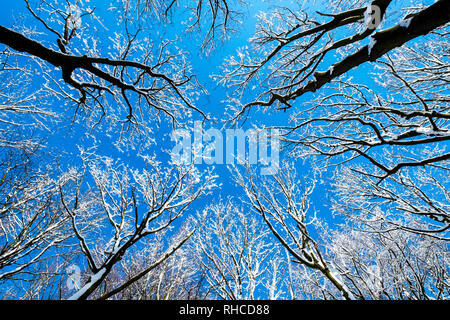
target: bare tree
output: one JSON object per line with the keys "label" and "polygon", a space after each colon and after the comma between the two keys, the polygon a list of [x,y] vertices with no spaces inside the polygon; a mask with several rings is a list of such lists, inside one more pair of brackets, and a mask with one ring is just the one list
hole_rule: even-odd
{"label": "bare tree", "polygon": [[350,228],[346,230],[332,233],[328,251],[336,269],[357,297],[361,299],[394,300],[400,299],[405,300],[447,300],[450,292],[450,276],[448,267],[449,251],[447,243],[428,236],[423,236],[401,230],[395,230],[385,226],[384,232],[379,232],[384,223],[382,219],[372,219],[372,221],[355,230]]}
{"label": "bare tree", "polygon": [[59,119],[58,114],[52,111],[49,102],[52,98],[51,93],[43,86],[36,89],[33,84],[34,74],[39,67],[32,59],[7,48],[1,54],[0,79],[0,209],[0,280],[4,285],[2,298],[39,299],[57,297],[56,291],[61,287],[61,279],[66,265],[62,261],[62,251],[65,257],[70,253],[76,252],[68,241],[72,236],[68,229],[69,221],[62,209],[59,199],[59,185],[63,184],[59,178],[58,172],[52,168],[57,166],[45,140],[45,136],[52,132],[53,126]]}
{"label": "bare tree", "polygon": [[[325,22],[316,21],[306,11],[287,8],[275,10],[272,14],[262,13],[257,31],[251,42],[254,47],[238,52],[238,56],[228,59],[222,75],[216,79],[235,88],[243,99],[232,99],[233,120],[240,120],[254,107],[289,111],[289,123],[274,126],[282,131],[280,136],[295,157],[320,160],[317,169],[322,171],[329,166],[349,165],[353,172],[352,179],[364,182],[358,186],[352,183],[360,197],[363,193],[368,201],[386,201],[398,215],[410,214],[417,215],[417,219],[430,218],[429,225],[419,232],[431,233],[448,230],[449,223],[447,182],[449,154],[446,146],[449,138],[448,89],[448,41],[449,1],[438,1],[431,5],[409,4],[395,5],[388,1],[340,1],[333,4],[329,13],[317,13]],[[420,199],[409,201],[406,209],[403,194]],[[354,73],[360,70],[371,76],[365,79]],[[353,191],[347,189],[347,200]],[[244,101],[249,95],[253,100],[249,102]],[[370,61],[369,67],[362,65]]]}
{"label": "bare tree", "polygon": [[255,212],[260,214],[274,236],[295,260],[295,262],[320,273],[323,278],[324,276],[345,299],[353,299],[353,294],[341,279],[340,275],[336,273],[332,263],[328,261],[318,243],[311,234],[311,227],[320,230],[321,224],[310,208],[310,202],[309,198],[315,186],[315,181],[311,180],[308,186],[304,186],[297,180],[295,171],[286,164],[279,173],[271,178],[256,179],[248,165],[244,173],[238,170],[233,171],[237,182],[245,191],[250,208]]}
{"label": "bare tree", "polygon": [[33,73],[36,66],[31,59],[27,59],[20,54],[14,53],[7,48],[0,53],[0,148],[7,150],[11,148],[15,148],[32,153],[43,143],[32,135],[38,130],[48,131],[48,122],[57,120],[57,114],[50,109],[47,102],[50,98],[50,93],[43,88],[37,88],[31,89],[33,78]]}
{"label": "bare tree", "polygon": [[[156,140],[153,130],[167,119],[173,127],[187,125],[194,114],[207,121],[208,114],[197,107],[197,99],[207,91],[199,84],[189,62],[189,53],[180,50],[179,39],[171,39],[163,32],[173,19],[202,41],[201,50],[213,50],[217,40],[226,39],[240,18],[245,0],[130,0],[109,2],[111,19],[102,19],[86,0],[23,0],[26,15],[20,25],[0,26],[0,225],[0,281],[2,298],[49,299],[284,299],[448,299],[450,295],[448,246],[450,223],[448,182],[449,160],[449,72],[448,23],[450,19],[450,1],[438,0],[425,6],[426,1],[356,0],[327,1],[329,12],[312,12],[316,6],[277,7],[271,12],[261,12],[252,44],[225,61],[224,72],[215,79],[229,88],[231,120],[236,125],[258,107],[266,114],[283,110],[290,117],[277,125],[265,129],[277,128],[291,159],[307,160],[313,171],[311,178],[298,178],[293,165],[285,165],[273,176],[258,176],[247,166],[232,173],[245,194],[244,199],[213,202],[199,214],[198,221],[185,220],[195,201],[211,192],[217,178],[209,171],[201,172],[195,167],[159,163],[160,159],[143,155]],[[127,164],[84,146],[78,150],[80,157],[55,164],[39,160],[37,150],[47,147],[44,131],[55,133],[56,121],[72,126],[81,119],[87,122],[90,138],[111,138],[116,147],[141,148]],[[342,218],[344,225],[330,229],[310,204],[319,175],[327,175],[334,166],[332,212]]]}
{"label": "bare tree", "polygon": [[401,230],[423,235],[444,241],[449,241],[448,231],[449,227],[449,199],[447,169],[437,166],[421,168],[405,169],[396,175],[392,176],[380,183],[378,179],[371,179],[359,172],[365,169],[361,166],[353,166],[349,168],[342,168],[335,175],[335,184],[336,198],[333,205],[333,210],[353,221],[357,221],[361,224],[382,217],[377,215],[383,211],[382,219],[385,225],[389,225],[391,230]]}
{"label": "bare tree", "polygon": [[[208,175],[204,177],[193,168],[161,168],[155,163],[149,163],[147,168],[141,172],[130,169],[107,158],[102,158],[86,152],[83,156],[83,164],[81,171],[71,170],[64,174],[64,180],[73,181],[73,193],[61,186],[60,190],[62,206],[72,222],[72,231],[77,240],[87,265],[90,276],[80,289],[69,298],[72,299],[85,299],[91,296],[101,285],[112,271],[127,254],[140,246],[143,239],[152,239],[158,250],[158,235],[169,230],[196,199],[208,192],[213,185],[214,176]],[[100,294],[99,299],[108,299],[144,277],[167,259],[191,237],[194,230],[181,230],[181,235],[165,242],[166,249],[141,270],[137,270],[132,276],[128,275]]]}
{"label": "bare tree", "polygon": [[[14,296],[32,299],[44,297],[82,299],[90,298],[109,299],[156,272],[191,237],[193,230],[181,227],[179,236],[174,236],[171,229],[194,200],[208,192],[213,180],[211,175],[204,177],[193,168],[169,167],[162,168],[154,161],[142,173],[120,165],[114,166],[109,159],[98,158],[92,153],[83,153],[83,163],[80,170],[74,168],[58,173],[40,166],[21,181],[17,173],[28,165],[27,160],[7,159],[2,164],[2,191],[1,232],[0,279],[20,288]],[[142,135],[144,145],[152,142],[150,121],[158,120],[162,114],[170,119],[173,125],[180,125],[196,111],[205,119],[206,115],[193,105],[202,89],[191,74],[185,55],[169,40],[154,45],[145,34],[148,27],[139,20],[118,19],[121,32],[113,37],[104,37],[106,28],[95,14],[95,10],[80,1],[37,1],[35,5],[25,0],[28,17],[43,33],[21,26],[12,29],[0,26],[0,42],[6,46],[1,55],[2,86],[1,91],[0,139],[2,156],[10,148],[28,151],[46,143],[29,138],[12,139],[11,129],[19,127],[29,134],[27,126],[35,126],[35,130],[46,129],[48,116],[64,115],[64,108],[57,110],[41,107],[64,98],[76,114],[80,113],[89,121],[92,129],[106,122],[116,138],[129,147],[135,130]],[[69,292],[65,286],[68,268],[73,266],[82,271],[83,286],[76,288],[76,293]],[[156,249],[152,260],[132,269],[130,254],[138,256]],[[164,293],[159,289],[158,294],[168,298],[181,292],[181,287]],[[41,88],[30,93],[37,78],[42,84]],[[180,266],[170,266],[173,272],[184,265],[180,261]],[[58,246],[64,241],[64,249],[58,251]],[[110,282],[113,274],[122,276]],[[127,258],[130,265],[123,265],[123,258]],[[121,131],[131,128],[127,136]],[[177,278],[173,285],[182,285]],[[72,250],[77,243],[80,249]]]}
{"label": "bare tree", "polygon": [[[114,287],[125,279],[132,279],[138,273],[143,270],[147,270],[149,266],[155,267],[149,271],[141,278],[108,299],[127,300],[191,300],[205,299],[208,295],[208,291],[206,287],[205,282],[199,271],[198,262],[187,244],[181,247],[166,260],[157,265],[153,262],[163,255],[165,250],[164,245],[169,237],[166,233],[162,232],[157,236],[157,240],[144,241],[140,247],[130,251],[120,262],[120,266],[114,269],[106,279],[99,290],[93,294],[92,299],[101,298],[109,289]],[[174,243],[181,239],[175,239]],[[184,236],[182,232],[179,236]]]}
{"label": "bare tree", "polygon": [[[366,62],[374,61],[411,40],[434,31],[434,30],[444,26],[449,22],[447,1],[438,1],[427,8],[402,8],[406,12],[415,9],[414,13],[409,13],[401,22],[388,29],[377,31],[386,15],[390,0],[373,0],[366,6],[361,6],[361,1],[355,1],[350,6],[350,10],[337,13],[319,14],[331,20],[325,23],[320,23],[310,18],[307,12],[285,8],[288,14],[278,10],[270,14],[262,13],[256,35],[251,40],[255,50],[264,54],[260,60],[260,55],[249,51],[239,52],[238,57],[230,58],[224,68],[224,75],[219,78],[221,82],[234,86],[239,91],[245,90],[254,78],[262,78],[263,87],[268,89],[260,93],[255,101],[244,104],[236,116],[240,116],[253,106],[278,106],[281,110],[289,109],[291,102],[308,92],[314,92],[333,80]],[[351,48],[367,38],[371,42],[334,64],[326,71],[316,71],[326,63],[325,55]],[[333,32],[342,27],[342,33],[351,33],[348,37],[338,40],[334,39]],[[337,2],[329,9],[344,7],[341,2]],[[260,99],[267,96],[270,98],[265,101]]]}

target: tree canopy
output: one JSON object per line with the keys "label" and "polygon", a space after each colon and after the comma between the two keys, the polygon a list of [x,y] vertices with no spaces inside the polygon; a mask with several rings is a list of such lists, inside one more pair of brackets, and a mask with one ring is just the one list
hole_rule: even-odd
{"label": "tree canopy", "polygon": [[[341,0],[252,2],[240,0],[21,0],[5,6],[0,20],[0,297],[6,299],[355,299],[446,299],[450,298],[449,230],[450,226],[449,153],[450,52],[449,43],[450,1]],[[176,143],[190,153],[174,161]]]}

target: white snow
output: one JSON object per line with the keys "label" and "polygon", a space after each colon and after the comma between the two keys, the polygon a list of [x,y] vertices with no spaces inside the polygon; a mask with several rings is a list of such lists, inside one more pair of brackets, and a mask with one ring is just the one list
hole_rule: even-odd
{"label": "white snow", "polygon": [[82,295],[94,284],[103,276],[106,271],[106,269],[105,268],[101,268],[96,274],[92,275],[89,281],[77,292],[71,296],[68,300],[78,300],[81,295]]}
{"label": "white snow", "polygon": [[69,17],[69,22],[71,22],[75,28],[80,28],[82,23],[81,15],[81,11],[79,7],[76,5],[69,5],[69,13],[68,11]]}

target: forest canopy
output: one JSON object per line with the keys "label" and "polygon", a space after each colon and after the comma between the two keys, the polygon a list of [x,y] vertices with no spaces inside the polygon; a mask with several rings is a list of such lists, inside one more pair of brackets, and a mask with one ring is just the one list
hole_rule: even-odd
{"label": "forest canopy", "polygon": [[450,296],[450,187],[448,178],[450,167],[450,56],[449,39],[450,1],[338,0],[297,1],[193,0],[22,0],[3,4],[0,16],[0,299],[106,300],[271,299],[447,300]]}

